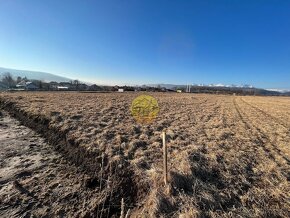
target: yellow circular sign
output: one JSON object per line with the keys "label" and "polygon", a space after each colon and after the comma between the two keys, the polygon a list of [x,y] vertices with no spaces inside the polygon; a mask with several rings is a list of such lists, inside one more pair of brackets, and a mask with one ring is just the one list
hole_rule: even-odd
{"label": "yellow circular sign", "polygon": [[157,117],[159,110],[158,102],[157,101],[154,97],[147,95],[140,95],[134,99],[131,105],[131,111],[132,115],[137,122],[142,124],[146,124],[150,123]]}

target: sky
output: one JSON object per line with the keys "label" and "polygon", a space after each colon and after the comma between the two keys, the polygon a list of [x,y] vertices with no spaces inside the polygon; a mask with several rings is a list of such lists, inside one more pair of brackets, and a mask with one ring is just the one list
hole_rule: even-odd
{"label": "sky", "polygon": [[155,0],[106,0],[102,1],[90,0],[49,0],[45,1],[33,0],[0,0],[0,66],[14,69],[42,71],[84,81],[102,84],[145,84],[160,83],[183,84],[216,83],[229,84],[248,84],[262,88],[290,89],[290,0],[206,0],[194,1],[186,0],[182,1],[172,0],[161,1]]}

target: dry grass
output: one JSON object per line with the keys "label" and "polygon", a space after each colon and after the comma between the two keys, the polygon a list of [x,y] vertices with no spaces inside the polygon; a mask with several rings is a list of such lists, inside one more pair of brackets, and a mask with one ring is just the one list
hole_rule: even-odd
{"label": "dry grass", "polygon": [[[290,211],[290,148],[290,99],[281,97],[252,97],[182,94],[164,94],[150,93],[159,100],[160,114],[154,123],[143,126],[136,124],[130,113],[130,103],[139,93],[128,94],[124,93],[35,93],[20,93],[0,94],[1,98],[11,102],[15,102],[18,107],[29,114],[44,116],[50,120],[49,126],[66,132],[68,140],[72,140],[89,151],[98,154],[105,154],[109,164],[113,162],[133,169],[132,179],[137,187],[133,202],[127,202],[125,197],[125,212],[130,208],[131,217],[139,216],[160,217],[289,217]],[[168,138],[169,166],[169,186],[164,188],[162,174],[162,149],[161,132],[166,129]],[[111,202],[120,204],[120,197],[117,202]],[[103,189],[109,188],[105,185]]]}

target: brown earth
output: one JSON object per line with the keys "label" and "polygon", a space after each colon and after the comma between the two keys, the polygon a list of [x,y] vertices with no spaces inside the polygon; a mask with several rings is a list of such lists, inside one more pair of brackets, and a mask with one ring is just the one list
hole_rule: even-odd
{"label": "brown earth", "polygon": [[[290,113],[289,115],[290,99],[281,97],[253,97],[210,95],[151,93],[159,102],[160,114],[152,125],[137,125],[130,113],[130,103],[140,93],[59,93],[39,92],[7,93],[0,94],[1,106],[28,126],[32,127],[47,139],[62,156],[55,160],[63,159],[75,165],[67,164],[73,169],[67,168],[67,173],[71,173],[73,178],[66,180],[65,184],[74,183],[76,177],[90,178],[77,180],[81,185],[77,195],[86,196],[86,204],[81,208],[68,203],[74,197],[68,196],[68,201],[63,201],[64,195],[60,194],[53,202],[64,213],[72,217],[87,214],[87,216],[120,216],[121,207],[120,202],[124,197],[126,213],[130,208],[130,216],[171,217],[289,217],[290,211],[290,148]],[[163,130],[167,131],[169,155],[169,187],[164,187],[162,176],[162,143],[160,135]],[[32,184],[26,187],[22,181],[17,181],[21,186],[38,198],[44,194]],[[21,214],[28,213],[33,214],[38,211],[33,206],[19,206]],[[45,174],[41,180],[45,187],[50,185]],[[40,144],[39,151],[48,146]],[[44,166],[51,169],[50,161]],[[12,171],[11,181],[16,178]],[[24,177],[30,180],[33,174]],[[14,150],[21,145],[15,143]],[[17,207],[15,202],[8,204]],[[43,210],[43,214],[51,212]],[[57,162],[57,167],[63,166]]]}
{"label": "brown earth", "polygon": [[[16,120],[10,117],[4,111],[0,119],[0,183],[0,200],[1,204],[0,211],[0,217],[80,217],[97,215],[101,216],[101,210],[109,205],[100,206],[98,211],[94,210],[99,199],[103,197],[99,187],[95,187],[93,178],[69,162],[47,144],[44,139],[32,130],[22,125]],[[95,211],[93,215],[91,211]],[[106,215],[104,211],[102,215]]]}

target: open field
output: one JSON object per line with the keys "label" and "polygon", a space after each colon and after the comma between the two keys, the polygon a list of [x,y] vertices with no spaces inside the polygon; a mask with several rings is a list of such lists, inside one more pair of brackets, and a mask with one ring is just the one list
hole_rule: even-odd
{"label": "open field", "polygon": [[[120,216],[122,197],[125,202],[125,214],[130,208],[130,217],[155,217],[290,217],[290,98],[282,97],[259,97],[169,93],[149,93],[158,100],[160,111],[156,120],[151,125],[138,125],[130,114],[130,103],[141,93],[100,93],[24,92],[22,93],[0,93],[1,107],[20,120],[24,124],[36,130],[48,140],[64,158],[75,165],[87,179],[81,180],[80,192],[89,193],[83,207],[77,208],[75,214],[95,217]],[[165,129],[168,137],[169,187],[164,187],[162,173],[162,144],[161,133]],[[17,180],[26,190],[38,192],[26,183],[30,179],[29,175]],[[41,204],[29,207],[30,214],[39,213],[46,214],[46,210],[40,210]],[[78,194],[68,196],[69,201],[82,202]],[[60,209],[62,214],[71,214],[72,207],[64,207]],[[64,185],[69,189],[71,185],[66,181]],[[0,193],[4,190],[1,182]],[[6,203],[13,206],[13,201]]]}
{"label": "open field", "polygon": [[22,125],[14,119],[12,119],[4,114],[0,119],[0,150],[0,203],[1,201],[0,217],[42,217],[45,215],[48,217],[59,217],[63,216],[68,217],[80,217],[85,216],[87,211],[93,206],[93,199],[99,195],[97,190],[88,189],[86,184],[90,181],[90,177],[84,173],[78,167],[68,164],[67,160],[63,157],[44,141],[40,136],[30,129]]}

